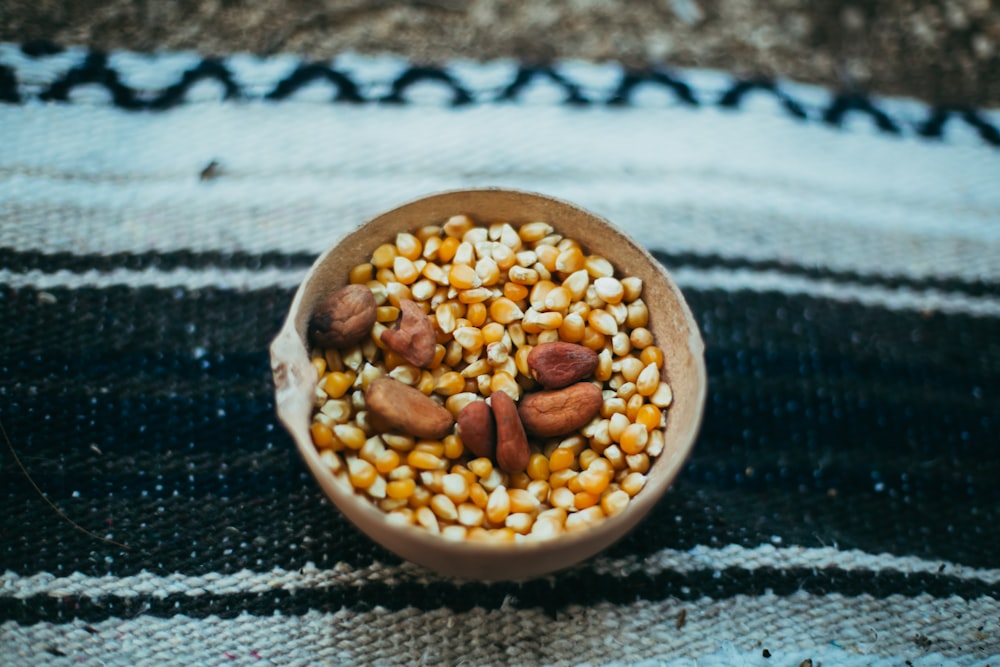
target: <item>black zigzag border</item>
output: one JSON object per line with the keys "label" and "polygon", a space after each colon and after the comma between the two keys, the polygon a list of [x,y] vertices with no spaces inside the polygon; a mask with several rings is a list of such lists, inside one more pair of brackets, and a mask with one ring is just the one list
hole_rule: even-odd
{"label": "black zigzag border", "polygon": [[[868,95],[855,92],[832,92],[828,101],[817,116],[811,117],[805,106],[775,80],[766,78],[746,79],[734,78],[729,88],[714,100],[694,90],[678,73],[659,68],[640,70],[622,67],[619,80],[610,95],[588,95],[582,85],[556,66],[520,64],[512,81],[491,96],[475,96],[448,67],[410,64],[391,82],[390,92],[367,94],[350,73],[339,70],[327,62],[303,62],[262,97],[267,100],[280,101],[290,97],[303,87],[318,80],[327,80],[336,90],[331,101],[341,103],[406,104],[408,90],[416,84],[429,81],[442,85],[451,90],[450,106],[460,107],[473,104],[516,102],[533,81],[543,78],[561,88],[565,94],[562,104],[577,107],[592,105],[626,107],[632,104],[632,96],[641,85],[664,87],[681,104],[692,108],[711,107],[739,109],[749,94],[760,91],[772,94],[790,118],[799,121],[815,120],[833,127],[841,127],[849,116],[861,114],[869,117],[877,129],[888,135],[901,135],[905,130],[927,139],[944,139],[946,126],[954,120],[965,123],[976,131],[985,144],[1000,148],[1000,129],[975,108],[954,106],[927,106],[927,116],[921,121],[913,121],[893,116]],[[108,91],[115,106],[126,110],[157,111],[168,110],[184,103],[187,91],[201,80],[214,80],[223,86],[225,100],[252,98],[240,85],[223,59],[206,57],[185,72],[177,82],[152,94],[144,94],[123,83],[117,71],[109,65],[107,53],[91,50],[81,63],[71,68],[37,95],[38,99],[49,102],[69,102],[72,90],[79,85],[98,84]],[[16,70],[0,63],[0,103],[18,104],[29,101],[20,90]],[[22,53],[33,58],[42,58],[62,52],[62,47],[48,43],[32,42],[21,46]]]}

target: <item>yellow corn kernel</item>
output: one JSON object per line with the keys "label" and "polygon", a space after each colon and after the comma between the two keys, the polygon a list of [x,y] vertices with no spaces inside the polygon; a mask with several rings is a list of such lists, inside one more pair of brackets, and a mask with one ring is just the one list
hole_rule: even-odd
{"label": "yellow corn kernel", "polygon": [[347,458],[348,473],[348,477],[351,483],[355,488],[362,489],[368,489],[375,481],[378,476],[377,472],[374,466],[365,460],[352,456]]}
{"label": "yellow corn kernel", "polygon": [[619,446],[626,455],[638,454],[644,450],[648,439],[648,432],[646,426],[641,423],[635,423],[629,425],[622,434]]}
{"label": "yellow corn kernel", "polygon": [[443,446],[443,457],[453,460],[459,459],[464,454],[464,445],[460,437],[454,434],[449,434],[442,440]]}
{"label": "yellow corn kernel", "polygon": [[569,292],[572,301],[579,302],[583,299],[590,284],[590,278],[585,270],[579,270],[572,273],[563,281],[562,286]]}
{"label": "yellow corn kernel", "polygon": [[458,372],[452,371],[447,371],[441,375],[437,379],[434,386],[434,393],[444,396],[451,396],[460,392],[464,389],[465,383],[465,379]]}
{"label": "yellow corn kernel", "polygon": [[[443,242],[439,236],[428,236],[422,239],[423,247],[420,256],[429,262],[433,262],[438,259],[438,252]],[[420,240],[420,236],[418,233],[418,240]]]}
{"label": "yellow corn kernel", "polygon": [[635,381],[637,390],[639,394],[646,397],[650,397],[656,392],[659,387],[660,381],[660,371],[655,363],[648,363],[642,370]]}
{"label": "yellow corn kernel", "polygon": [[474,221],[467,215],[462,214],[452,216],[445,222],[442,228],[443,232],[450,238],[462,238],[464,234],[475,226]]}
{"label": "yellow corn kernel", "polygon": [[602,276],[595,279],[593,284],[595,289],[596,295],[603,301],[608,304],[617,304],[621,302],[624,296],[624,288],[620,281],[612,277]]}
{"label": "yellow corn kernel", "polygon": [[467,467],[480,479],[487,478],[493,470],[493,465],[491,459],[484,457],[479,457],[468,462]]}
{"label": "yellow corn kernel", "polygon": [[587,321],[590,327],[596,331],[606,336],[613,336],[618,330],[618,325],[611,314],[605,310],[600,308],[596,308],[591,310],[587,317]]}
{"label": "yellow corn kernel", "polygon": [[463,408],[469,403],[476,400],[483,400],[475,391],[463,391],[446,398],[445,403],[445,408],[449,410],[456,418]]}
{"label": "yellow corn kernel", "polygon": [[554,311],[540,312],[530,307],[525,313],[522,322],[522,326],[525,332],[530,334],[535,333],[540,333],[544,331],[556,331],[561,326],[563,319],[562,314]]}
{"label": "yellow corn kernel", "polygon": [[600,413],[601,417],[607,419],[616,413],[621,413],[626,414],[626,404],[624,399],[614,394],[613,396],[606,398],[602,404]]}
{"label": "yellow corn kernel", "polygon": [[324,383],[324,389],[329,397],[334,399],[342,397],[352,385],[356,378],[355,372],[349,371],[343,372],[335,371],[327,374]]}
{"label": "yellow corn kernel", "polygon": [[646,327],[649,322],[648,308],[642,299],[638,299],[627,305],[625,324],[631,328]]}
{"label": "yellow corn kernel", "polygon": [[478,287],[482,284],[473,267],[466,264],[453,264],[448,272],[449,284],[454,288],[463,290]]}
{"label": "yellow corn kernel", "polygon": [[525,513],[519,513],[511,512],[506,518],[504,522],[505,527],[521,535],[525,535],[530,532],[532,526],[535,520],[533,515]]}
{"label": "yellow corn kernel", "polygon": [[422,242],[414,235],[407,232],[401,232],[396,235],[395,244],[399,255],[411,260],[415,260],[420,257],[422,250]]}
{"label": "yellow corn kernel", "polygon": [[451,262],[454,258],[456,252],[461,242],[460,239],[452,236],[448,236],[442,240],[442,242],[438,250],[438,261],[444,264]]}
{"label": "yellow corn kernel", "polygon": [[481,302],[469,304],[466,313],[466,319],[468,319],[471,326],[476,327],[482,327],[486,321],[487,315],[487,308],[485,304]]}
{"label": "yellow corn kernel", "polygon": [[650,403],[662,409],[668,407],[672,402],[672,390],[666,382],[660,381],[656,390],[649,398]]}
{"label": "yellow corn kernel", "polygon": [[545,299],[549,292],[557,286],[550,280],[538,280],[532,287],[529,293],[529,303],[531,307],[539,311],[546,310],[545,305]]}
{"label": "yellow corn kernel", "polygon": [[644,425],[649,432],[653,431],[659,428],[662,415],[662,411],[655,405],[647,403],[641,406],[636,414],[635,421]]}
{"label": "yellow corn kernel", "polygon": [[526,513],[533,514],[538,512],[540,508],[540,504],[537,498],[524,488],[511,488],[507,490],[510,506],[510,512],[515,513]]}
{"label": "yellow corn kernel", "polygon": [[415,449],[407,453],[407,464],[418,470],[437,470],[445,468],[445,462],[438,456],[426,451]]}
{"label": "yellow corn kernel", "polygon": [[532,495],[537,500],[540,505],[547,502],[549,491],[550,493],[551,488],[547,480],[531,480],[525,490]]}
{"label": "yellow corn kernel", "polygon": [[[646,446],[645,453],[651,457],[656,457],[662,454],[665,444],[665,438],[663,430],[660,428],[656,428],[649,433],[649,439]],[[661,419],[661,424],[663,424],[662,417]]]}
{"label": "yellow corn kernel", "polygon": [[596,524],[605,518],[604,512],[600,506],[594,506],[575,512],[569,515],[565,523],[565,528],[568,532],[587,528]]}
{"label": "yellow corn kernel", "polygon": [[629,302],[635,301],[636,299],[640,298],[643,287],[643,282],[641,278],[634,276],[629,276],[621,280],[624,291],[624,301]]}
{"label": "yellow corn kernel", "polygon": [[[480,351],[484,345],[484,339],[481,330],[473,326],[457,327],[453,333],[454,338],[466,351]],[[465,377],[470,377],[466,373]]]}
{"label": "yellow corn kernel", "polygon": [[574,463],[576,456],[570,448],[558,447],[552,453],[549,459],[548,465],[551,472],[555,472],[570,468]]}
{"label": "yellow corn kernel", "polygon": [[327,425],[314,420],[310,427],[312,439],[315,445],[320,448],[333,448],[335,441],[332,429]]}
{"label": "yellow corn kernel", "polygon": [[458,301],[463,304],[480,304],[493,297],[493,292],[490,288],[484,287],[476,287],[474,288],[461,290],[458,294]]}
{"label": "yellow corn kernel", "polygon": [[536,242],[549,235],[554,231],[551,225],[546,222],[538,221],[540,222],[530,222],[525,224],[518,228],[517,232],[521,240],[526,243]]}
{"label": "yellow corn kernel", "polygon": [[450,522],[457,521],[457,509],[455,504],[446,494],[439,493],[432,496],[429,506],[436,516],[440,519]]}
{"label": "yellow corn kernel", "polygon": [[539,279],[539,275],[537,271],[533,269],[520,266],[515,264],[508,271],[508,280],[512,283],[519,284],[523,286],[530,286],[536,284]]}
{"label": "yellow corn kernel", "polygon": [[398,307],[403,300],[412,300],[412,292],[408,286],[398,281],[390,281],[386,286],[387,300],[392,305]]}
{"label": "yellow corn kernel", "polygon": [[410,496],[409,495],[408,503],[411,508],[416,509],[427,506],[433,494],[427,488],[417,485],[414,489]]}
{"label": "yellow corn kernel", "polygon": [[333,432],[337,439],[347,447],[354,450],[360,450],[367,439],[365,432],[359,427],[353,424],[338,424],[333,426]]}
{"label": "yellow corn kernel", "polygon": [[619,484],[620,488],[630,496],[634,496],[644,487],[646,480],[646,475],[638,472],[629,472]]}
{"label": "yellow corn kernel", "polygon": [[609,517],[617,515],[627,507],[631,499],[630,495],[625,491],[618,489],[602,496],[600,502],[600,506],[605,515]]}
{"label": "yellow corn kernel", "polygon": [[464,502],[457,505],[457,521],[460,525],[468,527],[473,527],[482,525],[485,514],[482,508],[473,503]]}
{"label": "yellow corn kernel", "polygon": [[664,356],[662,351],[658,346],[650,345],[641,350],[639,358],[646,365],[653,364],[658,368],[662,368],[664,361]]}
{"label": "yellow corn kernel", "polygon": [[408,499],[414,492],[416,488],[416,482],[412,479],[402,479],[398,480],[389,481],[386,486],[386,494],[389,498],[396,499]]}
{"label": "yellow corn kernel", "polygon": [[469,500],[478,507],[485,510],[488,500],[488,493],[480,483],[474,483],[469,485]]}
{"label": "yellow corn kernel", "polygon": [[482,285],[487,286],[495,285],[499,282],[501,275],[500,269],[495,260],[491,257],[484,257],[476,261],[475,271]]}
{"label": "yellow corn kernel", "polygon": [[392,263],[389,267],[376,269],[375,280],[384,286],[396,281],[395,275],[392,269]]}
{"label": "yellow corn kernel", "polygon": [[592,467],[584,470],[577,476],[581,490],[582,490],[598,497],[608,488],[612,475],[601,469]]}
{"label": "yellow corn kernel", "polygon": [[363,263],[355,266],[350,270],[348,279],[350,284],[365,284],[373,279],[374,267],[372,263]]}
{"label": "yellow corn kernel", "polygon": [[552,489],[563,487],[568,485],[569,483],[578,473],[572,468],[567,468],[565,469],[556,471],[551,473],[548,481]]}
{"label": "yellow corn kernel", "polygon": [[515,364],[518,371],[523,376],[528,378],[532,377],[528,363],[527,358],[533,348],[529,345],[520,346],[515,354]]}
{"label": "yellow corn kernel", "polygon": [[556,260],[555,269],[560,272],[567,274],[581,270],[585,268],[585,259],[583,254],[578,246],[572,246],[560,252]]}
{"label": "yellow corn kernel", "polygon": [[489,307],[489,314],[493,321],[501,325],[505,325],[521,319],[525,315],[514,301],[506,297],[500,297],[493,301]]}
{"label": "yellow corn kernel", "polygon": [[429,506],[425,505],[416,509],[415,515],[416,523],[430,532],[436,534],[440,532],[440,526],[437,519],[437,516]]}
{"label": "yellow corn kernel", "polygon": [[490,394],[500,391],[507,393],[510,397],[516,401],[520,399],[521,393],[521,389],[514,377],[502,370],[498,370],[492,376],[490,382]]}
{"label": "yellow corn kernel", "polygon": [[471,267],[474,265],[475,255],[474,245],[469,241],[463,240],[456,249],[454,257],[452,259],[452,264],[458,264],[467,265]]}
{"label": "yellow corn kernel", "polygon": [[376,321],[384,324],[394,322],[399,319],[400,311],[397,307],[389,305],[390,306],[381,306],[376,308]]}
{"label": "yellow corn kernel", "polygon": [[592,278],[596,279],[613,276],[614,272],[614,268],[610,261],[603,257],[596,255],[590,255],[585,260],[584,267]]}
{"label": "yellow corn kernel", "polygon": [[395,246],[391,244],[382,244],[375,249],[373,253],[371,262],[376,269],[383,269],[392,267],[394,259],[398,256],[398,252]]}
{"label": "yellow corn kernel", "polygon": [[528,297],[529,293],[528,288],[526,285],[514,282],[508,282],[504,284],[503,290],[504,296],[515,303],[523,301]]}
{"label": "yellow corn kernel", "polygon": [[414,283],[420,275],[420,273],[413,261],[405,257],[397,256],[393,262],[393,272],[397,281],[406,285]]}
{"label": "yellow corn kernel", "polygon": [[583,510],[597,505],[600,499],[599,497],[586,491],[581,491],[574,494],[573,503],[577,510]]}
{"label": "yellow corn kernel", "polygon": [[466,501],[469,496],[469,482],[461,474],[453,473],[448,473],[442,477],[442,492],[456,504],[460,504]]}
{"label": "yellow corn kernel", "polygon": [[501,271],[506,271],[516,264],[516,254],[514,249],[503,244],[498,244],[493,247],[492,254],[492,258],[496,263],[498,267]]}
{"label": "yellow corn kernel", "polygon": [[648,455],[644,452],[625,456],[626,464],[629,470],[646,474],[649,470],[651,462]]}
{"label": "yellow corn kernel", "polygon": [[580,341],[581,344],[596,351],[600,351],[605,346],[606,340],[606,336],[591,326],[586,326],[585,328],[583,337]]}
{"label": "yellow corn kernel", "polygon": [[609,434],[613,442],[618,442],[626,429],[630,425],[630,421],[626,414],[616,413],[609,418]]}
{"label": "yellow corn kernel", "polygon": [[377,470],[382,474],[388,474],[398,467],[401,460],[399,454],[395,451],[391,449],[385,449],[377,454],[374,463]]}
{"label": "yellow corn kernel", "polygon": [[628,382],[635,382],[646,365],[639,359],[635,357],[626,357],[620,361],[620,370],[624,379]]}
{"label": "yellow corn kernel", "polygon": [[505,486],[500,485],[489,494],[489,498],[485,509],[487,518],[489,522],[495,525],[503,525],[505,520],[510,512],[510,497]]}
{"label": "yellow corn kernel", "polygon": [[592,470],[604,474],[610,479],[614,476],[615,472],[614,466],[612,465],[610,461],[602,456],[599,456],[593,460],[588,467],[587,470]]}
{"label": "yellow corn kernel", "polygon": [[584,336],[586,326],[583,318],[578,313],[571,313],[563,317],[563,321],[558,330],[559,335],[561,340],[576,343],[581,342]]}
{"label": "yellow corn kernel", "polygon": [[550,466],[548,458],[543,454],[535,452],[530,456],[526,471],[529,477],[534,480],[547,480],[550,475]]}
{"label": "yellow corn kernel", "polygon": [[626,407],[626,415],[630,421],[637,421],[638,412],[644,404],[644,398],[640,393],[635,393],[629,397]]}
{"label": "yellow corn kernel", "polygon": [[613,444],[606,447],[603,452],[603,457],[607,459],[612,464],[616,470],[620,470],[626,467],[626,463],[625,456],[618,445]]}
{"label": "yellow corn kernel", "polygon": [[551,492],[549,501],[552,507],[572,511],[576,509],[574,504],[575,494],[567,486],[562,486],[557,488],[553,488]]}
{"label": "yellow corn kernel", "polygon": [[317,371],[317,378],[322,378],[327,368],[327,362],[324,356],[317,356],[312,358],[311,358],[310,362]]}
{"label": "yellow corn kernel", "polygon": [[589,469],[591,463],[600,456],[598,453],[591,448],[587,448],[578,454],[578,463],[581,470],[585,470]]}

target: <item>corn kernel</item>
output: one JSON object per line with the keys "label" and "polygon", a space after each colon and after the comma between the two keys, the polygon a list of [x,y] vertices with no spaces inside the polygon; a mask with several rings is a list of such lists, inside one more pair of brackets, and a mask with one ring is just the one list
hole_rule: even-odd
{"label": "corn kernel", "polygon": [[590,276],[596,280],[602,278],[614,276],[614,268],[610,261],[603,257],[596,255],[590,255],[585,260],[584,265]]}
{"label": "corn kernel", "polygon": [[416,509],[427,506],[433,494],[427,488],[417,485],[414,489],[408,499],[408,503],[411,508]]}
{"label": "corn kernel", "polygon": [[658,428],[651,431],[649,435],[649,439],[646,446],[646,454],[651,457],[656,457],[661,455],[665,446],[665,437],[663,431]]}
{"label": "corn kernel", "polygon": [[469,403],[473,401],[483,399],[477,393],[470,391],[463,391],[447,397],[445,401],[445,406],[456,418],[463,408]]}
{"label": "corn kernel", "polygon": [[627,305],[627,313],[625,323],[631,328],[647,327],[649,320],[648,308],[642,299],[638,299]]}
{"label": "corn kernel", "polygon": [[552,453],[548,462],[548,467],[551,472],[555,472],[569,468],[573,465],[576,457],[572,449],[561,447],[557,447]]}
{"label": "corn kernel", "polygon": [[493,465],[491,459],[484,457],[479,457],[468,462],[467,467],[480,479],[485,478],[491,474],[493,470]]}
{"label": "corn kernel", "polygon": [[353,266],[349,273],[348,280],[350,284],[365,284],[373,279],[374,267],[371,263],[364,263]]}
{"label": "corn kernel", "polygon": [[639,394],[646,397],[650,397],[656,392],[659,387],[660,381],[660,371],[655,363],[650,363],[643,368],[635,381],[637,390]]}
{"label": "corn kernel", "polygon": [[572,273],[584,269],[585,265],[585,259],[583,254],[579,247],[574,246],[560,252],[557,258],[555,267],[557,271],[564,273]]}
{"label": "corn kernel", "polygon": [[533,514],[539,512],[540,504],[536,497],[524,488],[511,488],[507,491],[509,499],[510,511],[514,513],[526,513]]}
{"label": "corn kernel", "polygon": [[408,499],[414,492],[416,488],[416,482],[412,479],[402,479],[389,481],[386,486],[386,494],[389,498],[396,499]]}
{"label": "corn kernel", "polygon": [[391,268],[394,261],[398,254],[396,247],[391,244],[382,244],[373,251],[371,262],[376,269]]}
{"label": "corn kernel", "polygon": [[642,473],[644,474],[648,472],[651,464],[650,463],[649,457],[644,451],[636,454],[626,455],[625,458],[626,464],[629,470]]}
{"label": "corn kernel", "polygon": [[573,478],[574,479],[578,472],[571,468],[568,468],[552,472],[548,480],[551,488],[554,489],[567,486]]}
{"label": "corn kernel", "polygon": [[391,449],[384,449],[377,454],[373,463],[380,474],[389,474],[400,465],[400,458],[397,452]]}
{"label": "corn kernel", "polygon": [[658,368],[663,368],[664,356],[662,351],[658,346],[650,345],[642,349],[639,356],[640,360],[645,364],[653,364]]}
{"label": "corn kernel", "polygon": [[551,488],[547,480],[531,480],[525,490],[532,495],[538,502],[540,506],[548,501],[548,495],[551,489]]}
{"label": "corn kernel", "polygon": [[446,468],[446,463],[440,457],[428,452],[415,449],[408,453],[407,458],[407,464],[419,470],[436,470]]}
{"label": "corn kernel", "polygon": [[629,425],[621,435],[620,446],[623,452],[627,455],[638,454],[644,450],[648,439],[648,432],[646,426],[641,423],[635,423]]}
{"label": "corn kernel", "polygon": [[446,236],[460,239],[471,229],[475,226],[474,222],[469,216],[462,214],[452,216],[443,224],[442,229]]}
{"label": "corn kernel", "polygon": [[360,450],[367,438],[365,432],[358,426],[351,424],[338,424],[333,427],[333,432],[336,438],[347,447],[354,450]]}
{"label": "corn kernel", "polygon": [[462,475],[454,473],[449,473],[443,476],[442,483],[442,491],[454,504],[460,504],[466,501],[469,496],[469,485],[466,479]]}
{"label": "corn kernel", "polygon": [[529,292],[527,285],[514,282],[506,282],[503,287],[503,293],[506,298],[516,303],[527,299]]}
{"label": "corn kernel", "polygon": [[425,505],[418,508],[415,513],[416,523],[429,531],[436,534],[440,532],[439,522],[438,524],[437,516],[431,508]]}
{"label": "corn kernel", "polygon": [[347,457],[348,477],[351,483],[355,488],[362,489],[367,489],[373,484],[378,476],[376,469],[372,464],[362,459],[353,456]]}
{"label": "corn kernel", "polygon": [[453,522],[457,520],[457,509],[454,502],[446,495],[441,492],[432,496],[429,506],[434,513],[438,518],[449,522]]}
{"label": "corn kernel", "polygon": [[667,408],[672,402],[672,391],[668,383],[660,381],[654,393],[649,398],[650,403],[661,408]]}
{"label": "corn kernel", "polygon": [[539,221],[527,223],[521,226],[517,231],[520,238],[523,242],[529,243],[536,242],[547,236],[553,232],[552,226],[546,222]]}
{"label": "corn kernel", "polygon": [[662,414],[661,410],[655,405],[647,403],[641,406],[636,414],[635,421],[644,425],[649,432],[653,431],[659,427]]}
{"label": "corn kernel", "polygon": [[356,379],[356,375],[352,372],[346,372],[334,371],[327,374],[324,383],[324,389],[330,398],[341,398],[351,386]]}
{"label": "corn kernel", "polygon": [[[526,471],[529,477],[534,480],[545,480],[549,478],[550,474],[550,464],[548,458],[543,454],[535,452],[530,456]],[[573,458],[570,455],[570,460]]]}
{"label": "corn kernel", "polygon": [[630,496],[634,496],[644,487],[646,480],[645,474],[637,472],[629,472],[620,483],[620,488]]}
{"label": "corn kernel", "polygon": [[443,264],[448,263],[452,261],[461,242],[460,239],[452,236],[448,236],[442,240],[442,242],[438,250],[438,261]]}
{"label": "corn kernel", "polygon": [[488,499],[488,493],[480,483],[470,484],[469,491],[469,498],[478,508],[485,509]]}
{"label": "corn kernel", "polygon": [[512,513],[506,517],[504,523],[505,527],[521,535],[529,533],[534,522],[534,515],[523,513]]}
{"label": "corn kernel", "polygon": [[584,346],[597,351],[601,350],[605,346],[606,340],[606,336],[591,326],[586,326],[585,328],[583,337],[580,342]]}
{"label": "corn kernel", "polygon": [[457,510],[457,520],[459,524],[468,527],[481,526],[485,516],[483,509],[475,504],[466,502],[458,505]]}
{"label": "corn kernel", "polygon": [[422,243],[415,235],[405,232],[401,232],[396,235],[395,243],[398,254],[410,260],[415,260],[420,257],[422,249]]}
{"label": "corn kernel", "polygon": [[503,525],[505,520],[510,512],[510,498],[505,486],[500,485],[491,492],[486,507],[486,516],[490,523],[497,525]]}
{"label": "corn kernel", "polygon": [[324,448],[330,448],[334,446],[334,435],[332,429],[325,424],[315,421],[310,425],[310,430],[313,442],[317,447]]}
{"label": "corn kernel", "polygon": [[568,511],[572,511],[576,509],[574,504],[575,494],[566,486],[553,488],[550,494],[550,504],[555,508],[563,509]]}
{"label": "corn kernel", "polygon": [[413,261],[403,256],[396,256],[393,262],[393,272],[397,280],[405,285],[409,285],[415,282],[420,274]]}
{"label": "corn kernel", "polygon": [[587,318],[588,324],[596,331],[606,336],[612,336],[618,332],[618,325],[610,313],[603,309],[598,308],[590,311]]}
{"label": "corn kernel", "polygon": [[611,492],[601,497],[600,506],[604,514],[609,517],[614,516],[622,512],[627,507],[630,502],[630,494],[620,489]]}

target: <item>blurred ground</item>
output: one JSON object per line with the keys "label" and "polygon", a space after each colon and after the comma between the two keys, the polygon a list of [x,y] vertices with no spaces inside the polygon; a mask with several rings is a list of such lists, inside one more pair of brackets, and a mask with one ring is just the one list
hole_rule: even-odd
{"label": "blurred ground", "polygon": [[63,45],[139,50],[192,49],[208,54],[238,51],[262,54],[288,52],[321,59],[346,50],[396,53],[427,63],[458,57],[481,59],[515,57],[539,63],[559,58],[622,61],[636,67],[660,65],[719,68],[747,76],[778,76],[837,88],[916,97],[936,104],[1000,107],[1000,0],[882,0],[849,2],[796,0],[563,0],[547,2],[519,2],[515,0],[290,0],[283,2],[261,0],[0,0],[0,41],[48,40]]}

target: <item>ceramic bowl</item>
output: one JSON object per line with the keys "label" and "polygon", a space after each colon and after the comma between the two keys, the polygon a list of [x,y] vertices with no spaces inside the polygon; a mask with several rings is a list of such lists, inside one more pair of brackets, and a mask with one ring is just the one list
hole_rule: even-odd
{"label": "ceramic bowl", "polygon": [[[278,414],[319,486],[344,516],[374,541],[403,558],[447,576],[479,580],[524,580],[563,569],[589,558],[621,538],[654,508],[678,473],[694,445],[701,421],[707,389],[702,338],[681,292],[666,270],[639,244],[609,222],[570,203],[534,193],[499,189],[474,189],[433,194],[383,213],[337,240],[319,256],[297,290],[285,322],[270,348]],[[548,221],[560,233],[578,240],[585,250],[604,256],[614,264],[617,275],[636,275],[644,281],[643,297],[650,311],[650,328],[665,356],[663,375],[673,389],[673,402],[667,412],[664,453],[654,459],[645,485],[624,511],[583,530],[567,533],[550,540],[503,544],[450,541],[417,527],[394,525],[385,513],[337,478],[321,461],[309,432],[317,374],[311,363],[306,324],[316,304],[336,288],[347,283],[350,268],[369,259],[371,252],[380,244],[393,241],[398,231],[414,231],[427,224],[439,224],[456,214],[467,214],[481,224],[501,220],[517,225],[538,220]]]}

